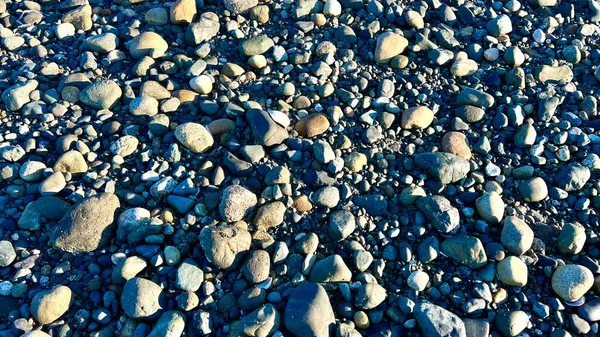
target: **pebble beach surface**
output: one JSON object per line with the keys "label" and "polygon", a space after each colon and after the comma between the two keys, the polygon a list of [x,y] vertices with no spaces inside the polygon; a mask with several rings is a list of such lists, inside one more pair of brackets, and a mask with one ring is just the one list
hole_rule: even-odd
{"label": "pebble beach surface", "polygon": [[433,0],[411,1],[381,0],[0,0],[0,337],[239,337],[407,337],[600,336],[600,111],[600,0]]}

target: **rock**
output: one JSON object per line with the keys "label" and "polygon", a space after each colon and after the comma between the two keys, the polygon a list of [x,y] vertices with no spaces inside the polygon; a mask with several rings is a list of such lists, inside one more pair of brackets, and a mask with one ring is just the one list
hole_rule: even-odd
{"label": "rock", "polygon": [[584,319],[589,322],[595,322],[600,321],[600,299],[595,299],[587,303],[586,303],[578,308],[578,314]]}
{"label": "rock", "polygon": [[310,275],[309,281],[317,283],[344,282],[348,282],[351,280],[352,274],[350,270],[346,265],[341,256],[335,254],[316,262],[312,268]]}
{"label": "rock", "polygon": [[162,314],[152,329],[148,337],[180,337],[183,333],[185,328],[186,320],[185,315],[178,311],[173,310],[171,311],[167,311]]}
{"label": "rock", "polygon": [[421,153],[414,155],[415,164],[426,171],[427,173],[435,178],[443,184],[447,184],[457,182],[466,176],[470,170],[470,165],[468,161],[455,155],[450,153],[434,152],[428,153]]}
{"label": "rock", "polygon": [[491,95],[482,91],[470,88],[464,87],[456,98],[456,105],[469,105],[485,109],[490,108],[494,105],[495,100]]}
{"label": "rock", "polygon": [[536,68],[535,77],[536,75],[537,80],[543,83],[549,82],[568,83],[573,80],[573,71],[567,65],[557,66],[553,66],[543,65],[540,67]]}
{"label": "rock", "polygon": [[425,272],[421,270],[417,270],[413,272],[412,272],[407,279],[407,285],[414,290],[419,291],[421,291],[420,292],[425,290],[429,281],[429,275]]}
{"label": "rock", "polygon": [[103,109],[109,109],[113,107],[122,96],[122,90],[118,84],[111,80],[100,80],[83,89],[79,95],[79,100],[83,103],[89,106],[100,110]]}
{"label": "rock", "polygon": [[557,246],[560,252],[564,254],[578,254],[584,247],[586,240],[586,236],[585,227],[584,227],[578,223],[565,223],[557,239]]}
{"label": "rock", "polygon": [[111,277],[113,281],[118,284],[121,284],[135,277],[142,271],[147,267],[147,263],[141,258],[137,256],[132,256],[123,260],[117,264],[113,270]]}
{"label": "rock", "polygon": [[564,300],[571,302],[578,300],[591,288],[594,282],[594,277],[591,271],[587,268],[583,266],[574,264],[558,266],[552,276],[551,282],[553,291]]}
{"label": "rock", "polygon": [[328,232],[330,236],[333,240],[340,241],[344,240],[347,237],[352,234],[356,226],[355,216],[350,211],[344,210],[339,210],[331,213],[329,217],[329,223]]}
{"label": "rock", "polygon": [[264,205],[259,208],[254,219],[254,225],[258,228],[262,228],[265,230],[276,227],[283,223],[286,209],[286,207],[283,203],[279,201],[275,201]]}
{"label": "rock", "polygon": [[287,130],[275,122],[267,112],[260,109],[251,109],[247,112],[246,117],[251,128],[253,136],[259,144],[266,146],[271,146],[280,144],[290,137]]}
{"label": "rock", "polygon": [[23,106],[31,101],[30,96],[31,92],[37,89],[38,85],[38,80],[28,80],[24,82],[20,82],[8,88],[2,92],[1,97],[8,111],[16,111],[22,108]]}
{"label": "rock", "polygon": [[147,24],[151,25],[162,26],[166,25],[169,21],[169,15],[165,9],[163,8],[153,8],[148,10],[144,16],[144,20],[145,20]]}
{"label": "rock", "polygon": [[466,337],[465,326],[463,321],[458,316],[447,310],[434,304],[423,302],[415,305],[414,310],[414,314],[420,328],[424,336],[457,337]]}
{"label": "rock", "polygon": [[517,255],[521,255],[531,248],[534,237],[534,233],[524,221],[514,216],[509,216],[504,219],[501,237],[501,244],[510,252]]}
{"label": "rock", "polygon": [[257,198],[255,194],[240,185],[232,185],[225,189],[220,203],[219,210],[222,218],[228,222],[235,222],[244,219],[250,212],[257,203]]}
{"label": "rock", "polygon": [[486,28],[491,35],[497,37],[501,35],[505,35],[512,32],[512,24],[511,20],[509,16],[504,14],[502,14],[491,20],[486,24]]}
{"label": "rock", "polygon": [[344,158],[344,167],[345,167],[351,172],[356,173],[362,171],[363,168],[367,165],[368,161],[366,155],[362,153],[358,152],[353,152],[349,154]]}
{"label": "rock", "polygon": [[[464,122],[473,123],[477,122],[483,119],[485,115],[485,110],[479,107],[468,105],[464,105],[457,108],[455,113],[457,117],[461,118]],[[448,152],[450,151],[445,151]]]}
{"label": "rock", "polygon": [[[258,35],[258,36],[245,40],[240,46],[240,50],[243,56],[248,56],[260,55],[265,53],[274,47],[274,43],[272,39],[265,35]],[[245,1],[249,0],[242,0]]]}
{"label": "rock", "polygon": [[515,46],[510,46],[505,52],[503,58],[506,63],[510,66],[514,67],[518,67],[522,65],[525,61],[525,57],[523,53],[519,47]]}
{"label": "rock", "polygon": [[480,197],[476,200],[476,206],[478,214],[487,222],[492,224],[499,223],[502,219],[504,215],[505,205],[503,200],[501,196],[496,192],[492,191],[493,192],[486,192]]}
{"label": "rock", "polygon": [[485,319],[471,319],[465,318],[467,319],[463,319],[464,325],[465,323],[466,337],[489,336],[490,332],[490,327],[489,322]]}
{"label": "rock", "polygon": [[465,58],[458,58],[452,65],[450,69],[451,74],[456,77],[463,77],[470,76],[476,73],[478,69],[478,63],[473,60]]}
{"label": "rock", "polygon": [[425,129],[433,122],[434,114],[432,110],[425,106],[416,106],[405,110],[402,114],[400,124],[403,129]]}
{"label": "rock", "polygon": [[86,3],[85,5],[79,6],[73,9],[66,13],[62,17],[62,22],[66,23],[70,23],[78,30],[86,31],[91,30],[93,26],[92,15],[92,7]]}
{"label": "rock", "polygon": [[6,267],[10,265],[15,259],[17,255],[11,242],[9,241],[3,240],[1,241],[0,242],[0,267]]}
{"label": "rock", "polygon": [[309,282],[306,282],[295,288],[291,294],[286,305],[284,316],[284,323],[286,327],[294,336],[301,337],[305,336],[326,337],[332,334],[336,324],[333,310],[330,303],[327,293],[323,287],[318,284]]}
{"label": "rock", "polygon": [[128,135],[121,137],[111,144],[110,149],[113,154],[120,156],[124,158],[132,154],[136,151],[139,144],[139,140],[133,136]]}
{"label": "rock", "polygon": [[31,302],[30,311],[34,319],[39,323],[45,325],[54,322],[68,311],[74,299],[73,293],[69,287],[60,285],[48,290],[44,290],[37,293]]}
{"label": "rock", "polygon": [[456,155],[464,159],[469,160],[471,157],[471,152],[466,135],[460,132],[452,131],[446,133],[442,139],[441,146],[442,144],[442,151]]}
{"label": "rock", "polygon": [[556,0],[530,0],[530,3],[533,5],[540,7],[552,7],[557,5],[558,1]]}
{"label": "rock", "polygon": [[320,135],[326,131],[327,131],[330,125],[329,121],[326,115],[322,113],[313,113],[305,116],[299,120],[295,127],[295,128],[300,136],[311,138]]}
{"label": "rock", "polygon": [[131,55],[135,59],[140,59],[145,56],[149,56],[153,58],[158,58],[163,56],[166,52],[168,48],[167,42],[158,34],[154,32],[143,32],[136,36],[129,42],[128,49]]}
{"label": "rock", "polygon": [[45,218],[49,220],[59,220],[68,212],[71,207],[69,203],[58,198],[49,196],[45,196],[27,204],[18,222],[18,226],[23,229],[35,231],[40,229],[42,218]]}
{"label": "rock", "polygon": [[55,30],[54,30],[56,37],[60,40],[64,40],[71,37],[75,36],[76,31],[75,26],[71,23],[60,23],[55,26]]}
{"label": "rock", "polygon": [[265,281],[269,277],[270,269],[270,257],[268,252],[263,250],[256,250],[249,253],[248,257],[241,270],[242,273],[250,283],[256,284]]}
{"label": "rock", "polygon": [[140,96],[142,97],[137,97],[131,100],[129,104],[129,111],[132,115],[137,116],[147,116],[151,117],[157,115],[159,111],[159,104],[158,100],[152,97],[146,96]]}
{"label": "rock", "polygon": [[554,185],[568,192],[572,191],[576,191],[582,189],[590,178],[591,174],[589,168],[585,167],[578,163],[574,162],[566,166],[557,173],[554,177]]}
{"label": "rock", "polygon": [[[249,17],[254,20],[261,24],[265,24],[268,23],[269,19],[269,13],[270,11],[269,6],[265,5],[260,5],[256,7],[251,8],[249,12]],[[259,68],[264,68],[262,67],[256,67]]]}
{"label": "rock", "polygon": [[213,89],[213,85],[211,77],[207,75],[201,75],[199,76],[193,77],[189,82],[190,87],[195,91],[201,94],[209,94]]}
{"label": "rock", "polygon": [[487,264],[487,257],[481,241],[475,237],[463,235],[457,235],[442,242],[441,247],[441,251],[448,257],[458,263],[466,265],[474,269],[482,267]]}
{"label": "rock", "polygon": [[258,5],[258,0],[224,0],[224,4],[225,8],[233,14],[235,15],[237,14],[241,14]]}
{"label": "rock", "polygon": [[342,12],[342,6],[338,0],[327,0],[323,8],[323,14],[327,16],[334,16],[332,17],[339,16]]}
{"label": "rock", "polygon": [[158,316],[159,312],[165,307],[165,302],[161,287],[157,284],[147,279],[135,277],[127,281],[124,286],[123,289],[120,302],[124,312],[130,317],[136,319],[152,319]]}
{"label": "rock", "polygon": [[111,193],[101,193],[87,198],[78,204],[72,207],[59,222],[48,227],[48,235],[50,239],[49,243],[54,246],[62,250],[70,252],[91,252],[107,244],[110,240],[117,209],[121,206],[118,197]]}
{"label": "rock", "polygon": [[393,57],[400,54],[405,50],[408,45],[408,40],[402,36],[398,34],[391,32],[384,32],[379,35],[377,39],[374,55],[376,63],[386,63],[390,61]]}
{"label": "rock", "polygon": [[212,12],[205,12],[200,15],[198,22],[191,23],[187,28],[185,36],[187,41],[193,45],[197,45],[203,42],[210,40],[218,34],[220,28],[219,19],[218,15]]}
{"label": "rock", "polygon": [[43,177],[43,173],[47,166],[43,163],[38,161],[26,161],[21,167],[19,171],[19,175],[24,181],[31,182],[39,180]]}
{"label": "rock", "polygon": [[540,177],[536,177],[525,181],[520,182],[518,185],[519,192],[525,201],[530,202],[538,202],[544,200],[548,195],[548,189],[546,184],[544,180]]}
{"label": "rock", "polygon": [[170,7],[170,19],[172,23],[186,25],[191,23],[196,12],[196,0],[178,0]]}
{"label": "rock", "polygon": [[176,127],[174,134],[176,139],[185,147],[193,153],[203,153],[209,150],[214,145],[214,139],[206,127],[200,124],[191,122],[187,122]]}
{"label": "rock", "polygon": [[280,318],[277,309],[271,304],[265,304],[244,317],[238,322],[234,324],[228,336],[246,336],[263,337],[272,336],[278,328],[280,324]]}
{"label": "rock", "polygon": [[88,171],[88,166],[83,156],[79,151],[72,150],[62,154],[57,160],[53,168],[54,172],[71,173],[73,174],[78,173],[84,173]]}
{"label": "rock", "polygon": [[366,283],[360,285],[359,290],[356,296],[355,301],[356,306],[361,309],[368,310],[375,308],[385,301],[387,294],[386,289],[380,285],[376,283]]}
{"label": "rock", "polygon": [[335,208],[338,204],[340,200],[340,193],[338,188],[333,186],[326,186],[316,191],[311,195],[311,199],[316,205],[327,208]]}
{"label": "rock", "polygon": [[528,271],[527,266],[520,258],[512,256],[508,256],[496,265],[496,271],[497,275],[501,282],[511,286],[522,287],[527,284]]}
{"label": "rock", "polygon": [[381,195],[377,194],[370,194],[368,195],[357,195],[352,198],[352,202],[357,206],[364,208],[367,213],[372,216],[381,216],[385,214],[388,207],[388,203],[385,197]]}
{"label": "rock", "polygon": [[200,288],[204,279],[204,274],[201,268],[195,264],[193,260],[186,260],[177,268],[176,277],[176,284],[177,288],[183,290],[183,291],[194,292],[198,291]]}
{"label": "rock", "polygon": [[23,337],[51,337],[50,335],[40,330],[32,330],[28,332],[20,336]]}
{"label": "rock", "polygon": [[449,233],[454,232],[458,229],[460,222],[460,215],[458,209],[452,206],[449,200],[441,196],[427,196],[417,199],[416,202],[417,208],[423,213],[433,227],[443,233]]}
{"label": "rock", "polygon": [[529,317],[526,312],[519,310],[515,310],[517,311],[504,312],[497,314],[495,320],[496,325],[498,329],[505,336],[517,336],[526,328],[529,323]]}
{"label": "rock", "polygon": [[117,36],[113,33],[104,33],[92,36],[87,38],[84,43],[84,48],[89,51],[96,52],[102,54],[106,54],[116,49],[119,44],[119,40]]}
{"label": "rock", "polygon": [[227,269],[236,264],[241,259],[241,255],[250,249],[251,239],[250,233],[246,230],[234,225],[225,224],[221,225],[204,227],[200,233],[200,244],[208,260],[220,269]]}

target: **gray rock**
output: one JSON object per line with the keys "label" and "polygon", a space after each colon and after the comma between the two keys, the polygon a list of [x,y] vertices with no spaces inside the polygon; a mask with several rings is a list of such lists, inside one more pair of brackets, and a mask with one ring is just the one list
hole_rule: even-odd
{"label": "gray rock", "polygon": [[368,195],[357,195],[352,198],[353,203],[358,206],[364,208],[369,215],[374,216],[380,216],[386,214],[388,205],[388,202],[384,196],[377,194],[372,194]]}
{"label": "gray rock", "polygon": [[268,252],[264,250],[255,250],[250,253],[246,261],[242,267],[241,271],[248,281],[255,284],[265,281],[268,277],[270,272],[270,263],[271,265],[270,257]]}
{"label": "gray rock", "polygon": [[27,204],[18,221],[18,227],[28,230],[39,230],[41,225],[42,219],[43,218],[50,220],[60,220],[69,210],[72,206],[67,202],[58,198],[50,196],[45,196]]}
{"label": "gray rock", "polygon": [[354,215],[350,211],[344,210],[340,210],[331,213],[329,217],[329,223],[328,232],[331,238],[337,241],[343,240],[347,237],[352,234],[356,226],[356,221]]}
{"label": "gray rock", "polygon": [[72,207],[59,222],[48,227],[49,243],[54,246],[62,250],[70,252],[91,252],[107,244],[110,240],[112,236],[112,231],[117,209],[121,206],[118,197],[111,193],[102,193],[87,198],[78,204]]}
{"label": "gray rock", "polygon": [[88,168],[87,162],[83,156],[80,152],[75,150],[71,150],[64,153],[59,157],[54,165],[53,169],[55,172],[70,173],[74,174],[87,172]]}
{"label": "gray rock", "polygon": [[184,291],[195,292],[199,289],[201,285],[204,280],[204,274],[202,270],[191,260],[186,260],[177,268],[176,277],[176,284],[177,288]]}
{"label": "gray rock", "polygon": [[469,105],[486,109],[493,106],[495,101],[493,97],[489,94],[482,91],[470,88],[463,88],[459,94],[456,99],[456,104],[460,106],[461,105]]}
{"label": "gray rock", "polygon": [[73,293],[69,287],[60,285],[48,290],[44,290],[37,293],[31,301],[30,312],[37,322],[44,325],[51,323],[55,321],[67,312],[74,299]]}
{"label": "gray rock", "polygon": [[152,281],[142,278],[135,277],[126,282],[121,295],[121,300],[120,302],[124,312],[131,318],[140,319],[152,319],[158,316],[159,312],[165,307],[165,300],[160,286]]}
{"label": "gray rock", "polygon": [[569,265],[565,265],[557,267],[552,276],[551,282],[553,291],[563,299],[570,302],[578,300],[591,288],[594,282],[594,276],[589,269],[580,265],[573,264]]}
{"label": "gray rock", "polygon": [[555,83],[570,83],[573,79],[573,71],[567,65],[557,66],[553,66],[543,65],[535,69],[537,70],[535,72],[536,77],[540,82],[544,83],[548,82]]}
{"label": "gray rock", "polygon": [[452,206],[449,200],[441,196],[428,196],[417,199],[416,202],[417,208],[423,213],[433,227],[443,233],[449,233],[456,232],[460,224],[460,215],[458,209]]}
{"label": "gray rock", "polygon": [[230,331],[229,336],[242,336],[263,337],[272,336],[279,327],[280,323],[280,316],[276,308],[271,304],[265,304],[242,318],[240,321],[233,324],[232,330]]}
{"label": "gray rock", "polygon": [[575,162],[568,165],[563,168],[559,173],[554,176],[554,185],[568,192],[573,191],[579,190],[584,187],[588,180],[590,179],[591,175],[590,169],[580,164]]}
{"label": "gray rock", "polygon": [[3,91],[1,97],[8,111],[15,111],[20,109],[26,104],[30,102],[30,93],[35,90],[38,86],[38,81],[34,80],[29,80],[27,81],[18,83],[10,87]]}
{"label": "gray rock", "polygon": [[119,85],[115,82],[111,80],[100,80],[83,89],[79,95],[79,100],[83,103],[91,107],[98,109],[109,109],[113,107],[121,97],[122,91]]}
{"label": "gray rock", "polygon": [[16,253],[12,244],[10,241],[9,241],[4,240],[0,241],[0,267],[6,267],[10,265],[15,259],[16,257]]}
{"label": "gray rock", "polygon": [[487,264],[487,257],[483,246],[480,240],[475,237],[463,235],[457,235],[442,242],[441,247],[442,253],[451,259],[458,263],[466,265],[474,269],[482,267]]}
{"label": "gray rock", "polygon": [[490,329],[490,325],[488,321],[484,319],[470,319],[466,318],[468,319],[463,319],[464,325],[465,325],[466,337],[470,337],[489,336]]}
{"label": "gray rock", "polygon": [[341,256],[335,254],[316,262],[312,268],[309,280],[316,283],[345,282],[349,282],[352,277],[352,273],[345,263]]}
{"label": "gray rock", "polygon": [[226,188],[223,193],[219,208],[220,214],[223,219],[228,222],[235,222],[244,219],[251,211],[258,201],[256,195],[247,189],[239,185],[233,185]]}
{"label": "gray rock", "polygon": [[198,22],[194,22],[189,25],[186,31],[186,40],[190,43],[196,45],[206,41],[210,40],[218,34],[220,28],[219,19],[218,15],[212,12],[205,12],[200,15]]}
{"label": "gray rock", "polygon": [[495,320],[496,326],[504,336],[516,336],[520,334],[527,326],[529,322],[529,317],[526,312],[519,310],[515,310],[517,311],[504,312],[497,314]]}
{"label": "gray rock", "polygon": [[545,181],[541,177],[538,177],[524,181],[518,183],[518,188],[519,192],[525,201],[530,202],[538,202],[544,200],[548,195],[548,189]]}
{"label": "gray rock", "polygon": [[131,256],[125,259],[124,259],[118,263],[113,270],[111,276],[113,282],[118,284],[122,284],[131,279],[135,277],[143,270],[147,267],[147,263],[141,258],[137,256]]}
{"label": "gray rock", "polygon": [[511,19],[508,15],[502,14],[491,20],[486,24],[486,28],[491,35],[497,37],[501,35],[505,35],[512,32],[512,24]]}
{"label": "gray rock", "polygon": [[486,192],[480,197],[476,201],[476,206],[478,213],[486,222],[494,224],[499,223],[502,219],[504,215],[505,206],[504,202],[499,194],[494,191],[490,192]]}
{"label": "gray rock", "polygon": [[522,220],[513,216],[507,216],[503,222],[503,226],[501,236],[501,244],[510,252],[517,255],[521,255],[531,248],[532,244],[533,244],[534,234],[530,227]]}
{"label": "gray rock", "polygon": [[39,191],[41,195],[45,196],[54,195],[58,193],[64,189],[66,185],[66,181],[63,173],[59,172],[55,172],[42,181],[39,186]]}
{"label": "gray rock", "polygon": [[136,36],[130,41],[128,45],[128,49],[131,55],[135,59],[140,59],[145,56],[149,56],[155,58],[162,57],[166,52],[168,48],[168,44],[167,43],[162,36],[154,32],[146,31],[147,32],[142,32]]}
{"label": "gray rock", "polygon": [[361,309],[367,310],[375,308],[385,301],[386,296],[387,298],[387,293],[386,289],[382,286],[376,283],[366,283],[361,285],[355,299],[355,305]]}
{"label": "gray rock", "polygon": [[566,223],[563,227],[557,239],[557,246],[560,251],[565,254],[578,254],[584,247],[586,240],[586,236],[585,227],[578,223]]}
{"label": "gray rock", "polygon": [[338,204],[340,200],[340,193],[338,188],[333,186],[328,186],[321,188],[315,192],[311,196],[311,200],[317,205],[322,207],[331,208],[335,208]]}
{"label": "gray rock", "polygon": [[429,303],[420,303],[415,305],[414,310],[414,314],[420,328],[424,336],[457,337],[466,337],[466,331],[464,322],[457,316],[451,312],[439,306]]}
{"label": "gray rock", "polygon": [[214,145],[214,139],[206,127],[200,124],[191,122],[187,122],[176,127],[174,134],[176,139],[185,147],[194,153],[203,153],[209,150]]}
{"label": "gray rock", "polygon": [[267,112],[260,109],[251,109],[247,112],[246,117],[251,128],[254,137],[259,144],[266,146],[271,146],[279,144],[289,138],[288,131],[273,120]]}
{"label": "gray rock", "polygon": [[86,50],[103,54],[106,54],[114,50],[118,47],[119,43],[118,37],[114,34],[109,32],[110,33],[104,33],[88,37],[84,42],[83,46]]}
{"label": "gray rock", "polygon": [[258,5],[258,0],[224,0],[224,4],[225,8],[231,12],[233,14],[241,14]]}
{"label": "gray rock", "polygon": [[414,157],[416,165],[425,170],[430,175],[439,181],[443,184],[447,184],[456,182],[464,178],[470,172],[470,165],[468,161],[456,155],[450,153],[436,152],[432,152],[428,153],[424,153],[416,154]]}
{"label": "gray rock", "polygon": [[247,230],[233,225],[224,224],[222,225],[204,227],[200,233],[200,244],[208,260],[220,269],[227,269],[240,262],[242,254],[250,249],[251,241],[251,235]]}
{"label": "gray rock", "polygon": [[538,117],[541,121],[548,122],[552,119],[560,103],[560,99],[554,95],[553,97],[545,98],[541,99],[539,103],[538,113]]}
{"label": "gray rock", "polygon": [[262,228],[266,230],[276,227],[283,223],[285,215],[286,209],[285,204],[280,201],[275,201],[263,205],[257,210],[256,215],[254,219],[254,225],[258,228]]}
{"label": "gray rock", "polygon": [[[260,55],[265,53],[274,47],[274,43],[272,39],[265,35],[258,35],[260,36],[253,37],[241,43],[240,48],[241,53],[245,56],[249,56]],[[240,0],[243,1],[249,1],[247,0]]]}
{"label": "gray rock", "polygon": [[287,302],[284,315],[284,323],[286,327],[294,336],[301,337],[307,336],[322,337],[330,337],[336,324],[334,313],[326,291],[323,287],[315,283],[307,282],[294,289]]}
{"label": "gray rock", "polygon": [[584,319],[589,322],[595,322],[600,321],[600,299],[597,298],[579,307],[578,310],[579,315]]}
{"label": "gray rock", "polygon": [[154,326],[148,337],[180,337],[183,333],[185,326],[186,320],[185,315],[178,311],[173,310],[171,311],[167,311],[162,314]]}
{"label": "gray rock", "polygon": [[520,258],[513,256],[508,256],[496,265],[496,272],[499,280],[505,284],[512,286],[522,287],[527,284],[528,272],[527,266]]}

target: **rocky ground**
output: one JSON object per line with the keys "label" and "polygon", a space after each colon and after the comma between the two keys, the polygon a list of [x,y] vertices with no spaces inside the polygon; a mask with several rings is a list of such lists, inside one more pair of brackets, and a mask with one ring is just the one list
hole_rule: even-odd
{"label": "rocky ground", "polygon": [[600,316],[600,194],[600,119],[597,103],[600,93],[600,0],[445,1],[343,0],[178,0],[174,2],[134,0],[0,0],[0,307],[0,337],[87,336],[298,336],[378,337],[423,336],[598,336]]}

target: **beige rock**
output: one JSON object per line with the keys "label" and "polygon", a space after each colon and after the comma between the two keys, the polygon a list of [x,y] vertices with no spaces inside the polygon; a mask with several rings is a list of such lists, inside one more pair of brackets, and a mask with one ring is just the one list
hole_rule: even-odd
{"label": "beige rock", "polygon": [[195,153],[203,153],[210,149],[214,145],[214,140],[210,132],[202,125],[197,123],[189,122],[180,125],[177,127],[174,133],[177,140],[189,150]]}
{"label": "beige rock", "polygon": [[196,0],[178,0],[170,7],[170,19],[172,23],[177,24],[189,24],[192,22],[193,18],[196,13]]}
{"label": "beige rock", "polygon": [[134,59],[139,59],[145,56],[149,56],[153,58],[157,58],[163,56],[168,49],[168,45],[166,41],[158,34],[153,32],[143,32],[138,35],[131,40],[128,48],[131,55]]}
{"label": "beige rock", "polygon": [[428,127],[433,121],[434,115],[432,110],[425,106],[418,106],[416,107],[412,107],[404,111],[401,118],[400,124],[402,128],[407,129],[423,129]]}
{"label": "beige rock", "polygon": [[393,57],[402,53],[408,45],[408,40],[402,36],[398,34],[391,32],[385,32],[380,34],[377,40],[374,56],[377,63],[386,63],[390,61]]}
{"label": "beige rock", "polygon": [[527,285],[528,271],[527,266],[520,258],[513,256],[508,256],[503,260],[498,263],[496,267],[497,275],[500,281],[508,285],[513,286],[521,287]]}
{"label": "beige rock", "polygon": [[53,322],[59,318],[68,311],[73,299],[73,295],[71,290],[69,287],[60,285],[50,290],[42,291],[36,294],[31,303],[30,311],[35,320],[41,324],[48,324]]}
{"label": "beige rock", "polygon": [[592,286],[594,282],[594,276],[588,268],[580,265],[571,264],[557,267],[552,276],[551,282],[553,291],[566,301],[575,301],[582,297]]}
{"label": "beige rock", "polygon": [[88,166],[83,156],[80,152],[73,150],[66,152],[59,157],[56,162],[53,168],[55,172],[60,172],[79,173],[83,173],[88,170]]}
{"label": "beige rock", "polygon": [[93,28],[92,13],[92,7],[87,4],[76,8],[64,14],[62,18],[62,23],[71,23],[78,30],[87,31]]}
{"label": "beige rock", "polygon": [[442,139],[441,146],[442,144],[442,150],[445,152],[451,153],[465,159],[470,159],[472,154],[468,142],[467,137],[462,132],[451,131],[446,133]]}
{"label": "beige rock", "polygon": [[326,115],[322,113],[316,113],[307,115],[299,120],[295,128],[299,135],[303,137],[313,137],[321,134],[325,132],[330,127],[330,123]]}

